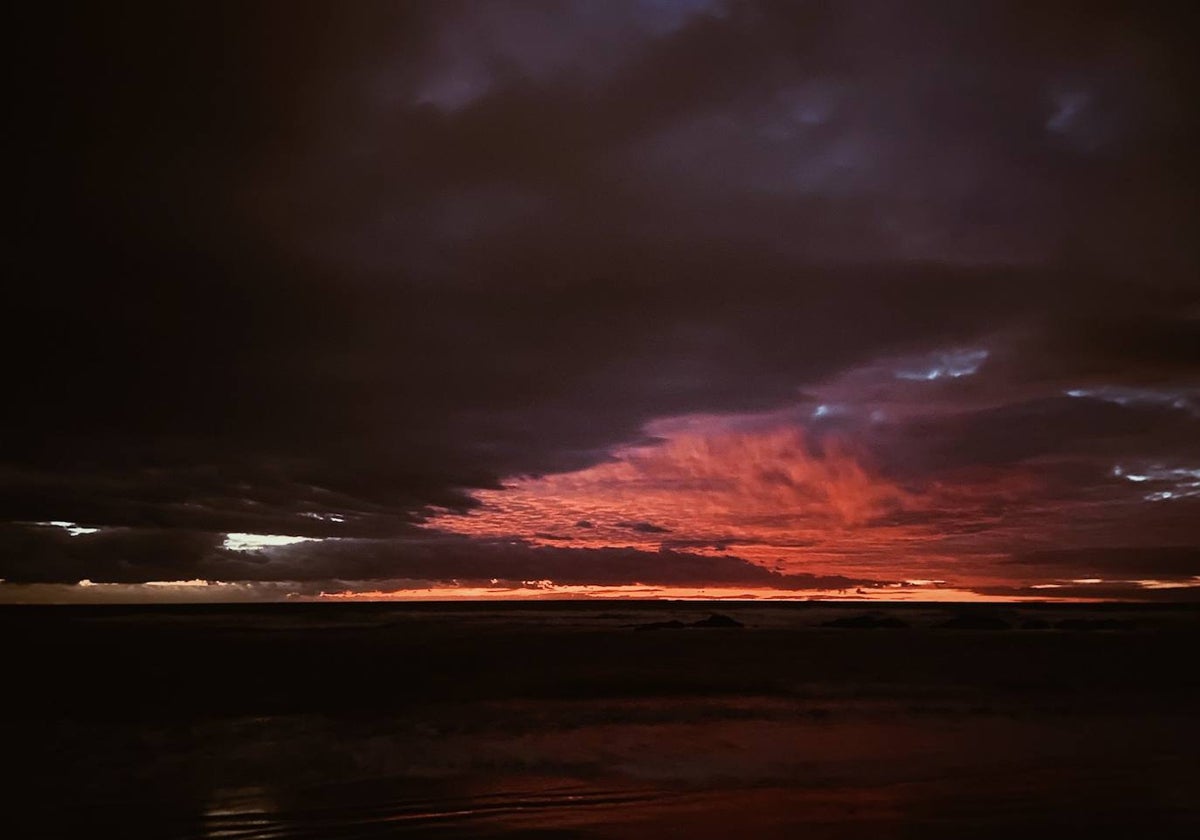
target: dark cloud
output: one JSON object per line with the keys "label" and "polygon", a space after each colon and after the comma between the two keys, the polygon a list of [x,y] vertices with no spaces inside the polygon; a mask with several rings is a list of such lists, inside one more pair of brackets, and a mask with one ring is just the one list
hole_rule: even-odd
{"label": "dark cloud", "polygon": [[1112,546],[1087,548],[1047,550],[1023,553],[1010,559],[1009,563],[1019,566],[1035,566],[1040,574],[1074,578],[1109,578],[1116,576],[1122,579],[1150,579],[1174,581],[1185,581],[1200,577],[1200,546],[1166,546],[1126,547]]}
{"label": "dark cloud", "polygon": [[204,580],[231,583],[311,583],[335,590],[340,580],[374,584],[376,588],[402,579],[427,586],[431,584],[548,581],[558,585],[735,586],[774,588],[788,590],[821,589],[840,590],[862,585],[879,586],[885,582],[837,575],[778,574],[733,556],[704,556],[676,550],[644,551],[631,548],[534,547],[518,540],[483,540],[433,534],[390,540],[329,540],[245,551],[223,548],[223,535],[175,530],[149,531],[115,529],[74,536],[58,527],[7,525],[0,534],[5,544],[13,549],[0,560],[0,577],[9,583],[132,583]]}
{"label": "dark cloud", "polygon": [[[129,4],[25,10],[20,21],[13,274],[0,325],[9,368],[0,440],[0,521],[65,520],[138,532],[127,566],[173,579],[215,570],[194,534],[226,531],[417,541],[428,515],[474,508],[473,492],[525,476],[579,469],[611,458],[614,445],[647,439],[646,423],[671,415],[782,410],[844,378],[843,397],[866,413],[830,408],[820,416],[827,430],[861,435],[896,479],[921,486],[952,474],[1054,460],[1055,493],[1086,497],[1115,465],[1195,468],[1199,347],[1197,66],[1186,20],[1162,6],[1062,4],[1040,11],[1018,4],[789,4],[699,0],[627,3],[263,3]],[[911,384],[909,415],[896,417],[894,378],[955,348],[991,352],[976,373]],[[338,549],[322,572],[386,573],[393,557],[357,561]],[[47,568],[84,549],[64,541]]]}
{"label": "dark cloud", "polygon": [[1034,400],[1018,401],[946,415],[922,417],[896,432],[903,438],[897,445],[898,459],[923,459],[925,467],[952,467],[1011,464],[1041,457],[1093,459],[1097,472],[1108,473],[1114,465],[1132,459],[1161,458],[1187,463],[1200,462],[1200,417],[1155,400],[1122,405],[1096,396],[1074,397],[1062,394]]}
{"label": "dark cloud", "polygon": [[633,531],[644,534],[661,534],[670,533],[670,529],[647,522],[620,522],[616,524],[620,527],[627,528]]}

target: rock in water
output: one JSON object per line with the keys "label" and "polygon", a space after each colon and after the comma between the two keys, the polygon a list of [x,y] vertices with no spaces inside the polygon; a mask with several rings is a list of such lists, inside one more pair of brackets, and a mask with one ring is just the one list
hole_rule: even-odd
{"label": "rock in water", "polygon": [[708,618],[693,622],[690,626],[694,627],[709,628],[743,628],[744,624],[728,616],[720,614],[711,614]]}

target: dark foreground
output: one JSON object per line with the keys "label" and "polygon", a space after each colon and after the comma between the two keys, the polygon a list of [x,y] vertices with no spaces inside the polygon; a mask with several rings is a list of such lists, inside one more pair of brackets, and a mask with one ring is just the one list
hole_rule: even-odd
{"label": "dark foreground", "polygon": [[[546,603],[513,605],[282,605],[266,607],[3,608],[5,804],[0,831],[6,837],[249,838],[784,838],[1021,838],[1099,836],[1188,837],[1200,830],[1200,614],[1195,607],[954,607],[906,604],[874,611],[861,605]],[[697,621],[715,611],[738,619],[745,628],[687,627],[638,632],[635,625]]]}

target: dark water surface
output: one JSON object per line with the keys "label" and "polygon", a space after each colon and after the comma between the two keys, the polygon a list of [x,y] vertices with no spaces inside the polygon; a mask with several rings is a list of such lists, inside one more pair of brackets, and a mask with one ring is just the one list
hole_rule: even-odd
{"label": "dark water surface", "polygon": [[[659,838],[880,838],[1134,836],[1200,836],[1200,610],[1173,606],[993,606],[558,602],[529,604],[340,604],[207,607],[0,607],[5,653],[4,717],[0,725],[7,770],[4,836],[172,838]],[[714,611],[732,616],[746,627],[634,630],[639,624],[702,619]],[[824,626],[868,615],[898,627]]]}

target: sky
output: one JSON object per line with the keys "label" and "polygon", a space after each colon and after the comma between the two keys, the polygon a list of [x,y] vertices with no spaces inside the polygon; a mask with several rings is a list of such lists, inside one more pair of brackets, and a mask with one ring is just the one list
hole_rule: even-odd
{"label": "sky", "polygon": [[166,601],[397,598],[707,597],[915,599],[1200,599],[1200,86],[1193,12],[1166,3],[752,2],[737,0],[450,0],[446,2],[61,4],[18,13],[9,285],[1,308],[7,392],[0,418],[0,601]]}

